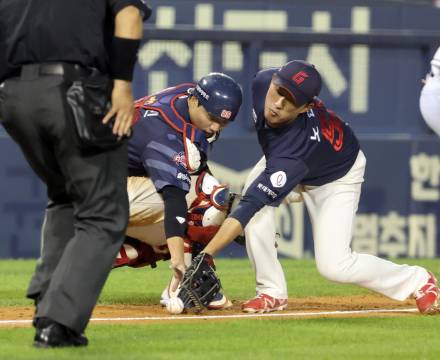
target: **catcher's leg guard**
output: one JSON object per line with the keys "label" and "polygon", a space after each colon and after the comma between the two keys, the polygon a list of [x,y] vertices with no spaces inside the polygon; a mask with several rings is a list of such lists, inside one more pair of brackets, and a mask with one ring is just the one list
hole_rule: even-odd
{"label": "catcher's leg guard", "polygon": [[156,262],[159,260],[168,260],[170,257],[169,253],[156,253],[153,248],[149,245],[141,242],[133,238],[126,236],[124,243],[121,247],[116,259],[113,265],[113,269],[114,268],[125,266],[134,267],[142,267],[150,265],[153,268],[157,267]]}

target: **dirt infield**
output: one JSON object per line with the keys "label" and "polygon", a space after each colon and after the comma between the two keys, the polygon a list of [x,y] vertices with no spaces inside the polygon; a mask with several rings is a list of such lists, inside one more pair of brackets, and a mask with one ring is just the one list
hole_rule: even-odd
{"label": "dirt infield", "polygon": [[[413,316],[418,313],[405,310],[415,307],[414,301],[397,302],[378,295],[369,295],[342,297],[317,297],[295,298],[289,299],[289,305],[285,313],[289,317],[329,317],[337,316],[352,317],[391,316]],[[115,321],[127,323],[144,321],[173,321],[169,313],[159,305],[100,305],[95,308],[92,318],[97,318],[102,322],[110,322]],[[0,311],[0,323],[1,327],[29,326],[33,315],[34,307],[2,307]],[[225,319],[238,317],[236,315],[243,314],[240,309],[241,301],[233,301],[233,307],[227,310],[215,311],[205,311],[199,319],[203,320],[212,315],[217,319]],[[194,320],[193,313],[179,315],[179,317],[190,317]],[[370,313],[366,310],[374,310]],[[397,310],[392,312],[386,311]]]}

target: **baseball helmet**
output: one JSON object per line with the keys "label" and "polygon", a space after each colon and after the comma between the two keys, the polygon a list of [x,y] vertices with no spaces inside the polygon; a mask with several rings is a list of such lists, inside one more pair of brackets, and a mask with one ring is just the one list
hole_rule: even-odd
{"label": "baseball helmet", "polygon": [[208,113],[214,117],[222,120],[233,121],[238,112],[242,102],[242,90],[235,80],[225,74],[213,72],[203,77],[199,80],[194,88],[190,90],[191,94],[197,97],[199,104],[203,106]]}

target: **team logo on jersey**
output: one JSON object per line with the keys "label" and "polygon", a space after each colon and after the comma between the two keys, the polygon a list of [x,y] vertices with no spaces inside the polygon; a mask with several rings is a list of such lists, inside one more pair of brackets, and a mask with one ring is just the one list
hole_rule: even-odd
{"label": "team logo on jersey", "polygon": [[287,179],[287,176],[285,172],[283,171],[277,171],[270,176],[270,180],[272,184],[275,188],[279,188],[283,187],[286,183]]}
{"label": "team logo on jersey", "polygon": [[178,152],[180,153],[176,153],[173,157],[173,161],[178,165],[180,165],[186,168],[186,160],[185,153],[183,152]]}
{"label": "team logo on jersey", "polygon": [[192,182],[191,181],[190,178],[187,174],[180,172],[177,175],[177,179],[182,180],[188,183]]}
{"label": "team logo on jersey", "polygon": [[143,117],[149,117],[158,116],[159,114],[159,112],[154,110],[145,110]]}
{"label": "team logo on jersey", "polygon": [[147,97],[144,101],[144,105],[151,105],[155,103],[156,103],[157,100],[156,96],[151,96]]}

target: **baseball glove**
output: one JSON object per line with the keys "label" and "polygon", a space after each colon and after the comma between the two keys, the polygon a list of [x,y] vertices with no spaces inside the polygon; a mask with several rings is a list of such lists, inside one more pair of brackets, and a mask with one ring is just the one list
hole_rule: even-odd
{"label": "baseball glove", "polygon": [[180,286],[178,297],[182,300],[185,309],[189,309],[194,308],[195,312],[199,313],[209,304],[221,289],[221,284],[211,264],[212,262],[212,256],[202,252],[194,258],[190,266],[186,271]]}

